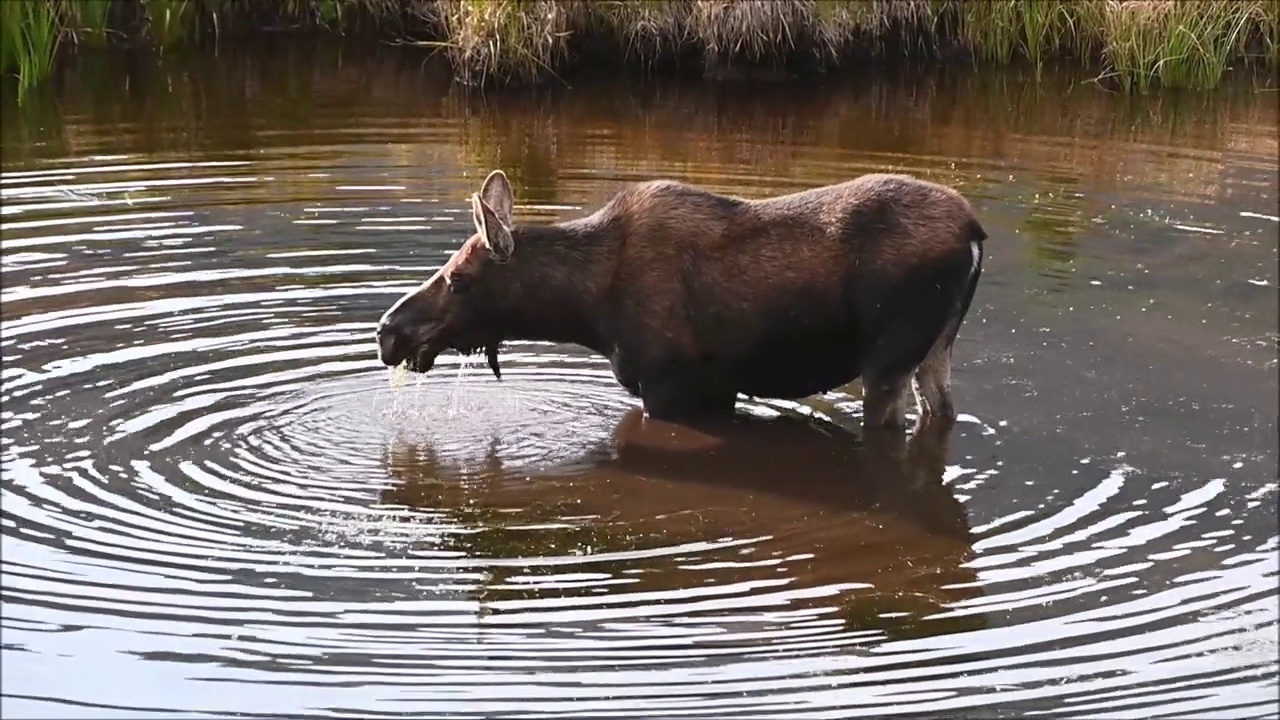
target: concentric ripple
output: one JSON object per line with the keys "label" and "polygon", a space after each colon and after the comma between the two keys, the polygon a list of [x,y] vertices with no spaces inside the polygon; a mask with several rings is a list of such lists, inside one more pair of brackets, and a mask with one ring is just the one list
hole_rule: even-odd
{"label": "concentric ripple", "polygon": [[[922,432],[902,441],[862,437],[856,391],[791,403],[743,401],[743,426],[718,436],[645,423],[600,359],[570,347],[523,342],[504,349],[501,382],[478,362],[446,355],[429,375],[401,376],[377,365],[370,329],[381,310],[443,260],[468,229],[463,185],[424,197],[375,144],[342,147],[338,169],[284,149],[248,160],[196,162],[126,155],[5,168],[3,194],[3,690],[5,715],[195,716],[828,718],[1012,713],[1080,717],[1274,717],[1278,570],[1274,480],[1260,471],[1267,451],[1225,432],[1212,445],[1164,438],[1163,397],[1113,422],[1067,386],[1080,380],[1046,352],[1034,318],[1015,314],[1017,268],[995,252],[982,306],[958,349],[957,394],[965,412],[951,433]],[[1020,200],[1013,180],[983,190],[994,237],[1015,237],[1006,218]],[[1112,331],[1063,320],[1082,346],[1120,345]],[[1108,453],[1102,436],[1144,425],[1147,445]],[[1106,296],[1068,295],[1064,302],[1106,304]],[[1268,219],[1241,216],[1240,238]],[[1224,393],[1220,429],[1237,420]],[[726,165],[722,181],[748,169]]]}

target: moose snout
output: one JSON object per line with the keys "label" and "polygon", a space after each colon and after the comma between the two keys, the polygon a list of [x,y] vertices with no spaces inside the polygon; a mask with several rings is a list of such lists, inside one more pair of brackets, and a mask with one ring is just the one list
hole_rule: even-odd
{"label": "moose snout", "polygon": [[376,339],[378,344],[379,360],[389,367],[396,367],[406,358],[408,345],[403,332],[394,324],[383,321],[378,326],[375,332]]}

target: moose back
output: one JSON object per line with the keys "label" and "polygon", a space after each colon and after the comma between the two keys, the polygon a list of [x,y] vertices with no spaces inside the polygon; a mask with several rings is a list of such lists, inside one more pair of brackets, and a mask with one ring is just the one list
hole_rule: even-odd
{"label": "moose back", "polygon": [[593,214],[553,224],[515,224],[513,190],[504,172],[495,169],[471,198],[475,232],[430,279],[395,302],[380,319],[376,333],[381,362],[426,373],[442,351],[483,352],[499,380],[498,348],[503,341],[531,340],[578,344],[607,358],[618,382],[641,401],[648,416],[681,423],[732,414],[738,395],[796,400],[863,379],[866,426],[903,426],[909,385],[917,401],[921,420],[956,417],[950,390],[952,345],[970,306],[982,271],[984,231],[967,200],[951,188],[899,174],[869,174],[841,183],[763,199],[734,198],[668,179],[626,185]]}

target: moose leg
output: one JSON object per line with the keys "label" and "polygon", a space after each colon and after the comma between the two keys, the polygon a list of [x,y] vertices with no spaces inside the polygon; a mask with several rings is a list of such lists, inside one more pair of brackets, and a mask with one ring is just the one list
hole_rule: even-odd
{"label": "moose leg", "polygon": [[950,387],[951,381],[951,360],[953,345],[963,318],[963,314],[958,314],[948,322],[942,334],[933,344],[924,359],[914,373],[912,385],[920,410],[920,423],[934,419],[955,420],[956,413]]}
{"label": "moose leg", "polygon": [[911,375],[903,375],[887,379],[872,375],[864,377],[864,427],[904,427],[907,402],[906,391]]}
{"label": "moose leg", "polygon": [[956,413],[950,390],[951,368],[951,343],[944,338],[935,345],[915,372],[912,381],[912,386],[919,408],[922,421],[927,418],[955,419]]}
{"label": "moose leg", "polygon": [[698,368],[681,368],[648,373],[640,380],[639,389],[645,412],[650,418],[680,423],[689,423],[701,420],[730,416],[735,412],[737,393],[711,372]]}
{"label": "moose leg", "polygon": [[[909,317],[893,322],[880,337],[863,364],[864,412],[864,426],[905,427],[908,396],[907,387],[916,388],[913,378],[929,352],[931,338],[922,334],[914,318]],[[916,392],[917,404],[921,403],[923,389]],[[919,411],[924,414],[922,403]]]}
{"label": "moose leg", "polygon": [[638,397],[640,393],[639,373],[632,357],[619,350],[609,356],[610,365],[616,380],[631,396]]}

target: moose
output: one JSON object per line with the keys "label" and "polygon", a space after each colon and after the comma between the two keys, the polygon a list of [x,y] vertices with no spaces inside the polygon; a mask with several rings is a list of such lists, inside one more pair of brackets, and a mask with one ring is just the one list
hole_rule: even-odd
{"label": "moose", "polygon": [[952,346],[973,299],[982,270],[985,232],[968,201],[955,189],[901,174],[869,173],[840,183],[761,199],[731,197],[668,178],[627,184],[592,214],[551,224],[515,224],[513,188],[503,170],[493,170],[470,199],[475,231],[427,281],[398,299],[380,318],[375,335],[382,364],[425,374],[445,349],[468,355],[483,350],[492,373],[501,381],[498,352],[503,341],[544,341],[579,345],[606,358],[619,385],[641,401],[645,416],[679,424],[733,416],[738,396],[794,400],[826,392],[861,378],[864,392],[863,427],[905,427],[908,385],[916,398],[919,424],[956,415],[950,387]]}

